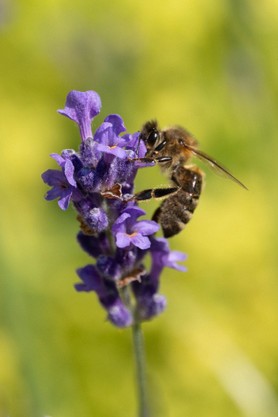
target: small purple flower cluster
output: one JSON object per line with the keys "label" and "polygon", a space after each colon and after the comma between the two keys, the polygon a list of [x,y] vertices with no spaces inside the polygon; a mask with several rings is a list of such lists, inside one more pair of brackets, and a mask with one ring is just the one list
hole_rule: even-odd
{"label": "small purple flower cluster", "polygon": [[[81,230],[77,237],[79,244],[96,262],[76,270],[81,282],[75,285],[77,291],[95,291],[101,304],[108,313],[108,319],[119,328],[129,326],[136,322],[147,320],[160,313],[164,310],[166,303],[164,296],[158,294],[159,278],[164,267],[169,267],[183,271],[186,269],[176,262],[185,260],[185,255],[180,252],[170,250],[166,239],[154,237],[160,226],[152,220],[138,220],[145,212],[137,204],[133,196],[134,180],[139,167],[147,166],[138,159],[144,157],[146,150],[145,145],[139,137],[139,132],[132,134],[122,134],[126,130],[122,119],[119,115],[113,114],[108,116],[93,135],[91,128],[91,122],[101,109],[101,101],[99,95],[93,91],[82,92],[72,91],[67,96],[65,108],[58,111],[78,124],[82,141],[78,152],[69,149],[63,150],[61,154],[50,154],[60,166],[60,170],[49,169],[42,174],[43,181],[51,187],[45,196],[46,200],[58,199],[58,204],[62,210],[66,210],[71,201],[77,212]],[[149,254],[151,258],[151,265],[148,271],[144,265],[143,260]]]}

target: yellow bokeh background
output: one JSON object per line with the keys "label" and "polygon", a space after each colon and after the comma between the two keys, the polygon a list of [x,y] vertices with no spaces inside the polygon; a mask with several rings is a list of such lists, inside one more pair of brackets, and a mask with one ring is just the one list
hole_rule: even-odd
{"label": "yellow bokeh background", "polygon": [[[77,148],[79,143],[78,129],[73,123],[57,114],[56,109],[63,108],[69,90],[96,90],[102,98],[103,109],[93,124],[95,129],[109,113],[121,113],[129,132],[137,131],[146,120],[156,117],[162,127],[173,124],[183,125],[195,134],[203,150],[218,159],[249,187],[247,192],[204,167],[206,174],[206,185],[193,219],[184,231],[170,240],[171,248],[188,253],[187,274],[165,269],[161,283],[161,293],[167,295],[168,307],[164,314],[144,326],[153,417],[183,416],[210,417],[273,417],[278,415],[278,346],[277,323],[278,304],[277,219],[277,200],[278,30],[278,3],[274,0],[255,2],[250,0],[138,1],[55,0],[40,3],[30,0],[0,0],[0,55],[1,212],[0,349],[0,417],[69,417],[82,416],[115,417],[136,415],[133,360],[130,330],[118,330],[105,321],[105,315],[94,295],[74,292],[73,285],[77,280],[75,269],[91,262],[78,246],[75,238],[78,228],[73,209],[62,213],[55,202],[49,203],[43,199],[46,188],[40,178],[40,173],[56,165],[48,155],[66,148]],[[156,167],[139,171],[136,190],[168,183]],[[159,202],[143,203],[149,217]]]}

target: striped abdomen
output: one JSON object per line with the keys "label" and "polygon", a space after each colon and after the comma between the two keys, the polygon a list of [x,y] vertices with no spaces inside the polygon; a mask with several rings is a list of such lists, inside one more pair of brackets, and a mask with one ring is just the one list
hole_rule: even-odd
{"label": "striped abdomen", "polygon": [[164,236],[167,238],[173,236],[181,231],[190,220],[197,206],[202,189],[203,175],[202,171],[196,167],[185,167],[179,164],[172,172],[171,179],[174,185],[179,187],[176,192],[165,199],[160,206],[155,212],[152,219],[161,224]]}

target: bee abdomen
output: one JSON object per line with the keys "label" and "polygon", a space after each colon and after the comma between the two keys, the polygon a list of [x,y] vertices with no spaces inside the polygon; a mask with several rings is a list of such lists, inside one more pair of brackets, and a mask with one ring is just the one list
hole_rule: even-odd
{"label": "bee abdomen", "polygon": [[164,237],[168,238],[173,236],[181,231],[190,220],[194,211],[197,206],[199,198],[199,195],[193,196],[181,189],[174,195],[164,200],[158,209],[154,212],[153,218],[156,222],[160,223],[163,233]]}
{"label": "bee abdomen", "polygon": [[165,200],[164,200],[160,206],[155,212],[153,216],[153,220],[157,221],[161,226],[165,238],[171,237],[180,232],[190,220],[198,204],[198,203],[202,188],[203,174],[199,169],[194,167],[190,169],[180,166],[173,172],[172,179],[173,181],[180,186],[179,190],[174,194],[170,196]]}

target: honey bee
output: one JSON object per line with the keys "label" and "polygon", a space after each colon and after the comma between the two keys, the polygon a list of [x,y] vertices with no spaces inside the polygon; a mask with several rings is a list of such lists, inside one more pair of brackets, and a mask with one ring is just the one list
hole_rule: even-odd
{"label": "honey bee", "polygon": [[144,140],[147,150],[145,158],[137,158],[144,162],[154,162],[159,164],[160,168],[168,174],[171,186],[167,188],[153,188],[144,190],[135,194],[136,201],[144,201],[153,198],[160,198],[164,199],[161,204],[154,213],[153,218],[156,222],[160,223],[164,237],[168,238],[173,236],[180,232],[190,220],[198,204],[199,198],[201,194],[203,186],[204,173],[196,165],[188,165],[188,161],[194,156],[206,162],[214,169],[234,181],[243,188],[247,189],[247,187],[235,177],[225,168],[212,158],[198,149],[196,140],[188,131],[181,127],[173,127],[160,131],[156,121],[148,121],[144,125],[140,134],[140,140]]}

